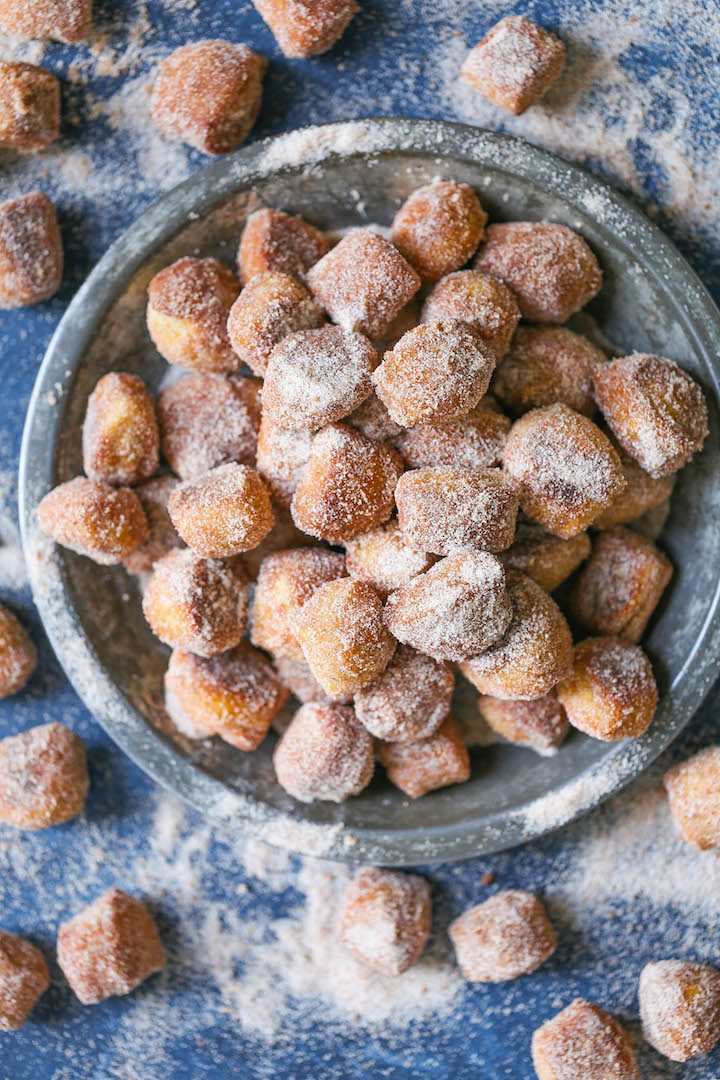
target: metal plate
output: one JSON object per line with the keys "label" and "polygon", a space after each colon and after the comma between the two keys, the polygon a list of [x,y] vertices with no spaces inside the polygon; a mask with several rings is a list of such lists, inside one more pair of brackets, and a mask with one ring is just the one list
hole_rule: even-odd
{"label": "metal plate", "polygon": [[[718,595],[720,484],[717,359],[720,354],[720,315],[693,272],[666,237],[622,197],[578,168],[517,139],[443,122],[387,119],[317,127],[252,145],[210,165],[156,203],[113,245],[75,297],[52,340],[38,376],[27,417],[20,466],[21,521],[35,599],[54,648],[77,692],[108,733],[144,770],[204,812],[271,843],[330,858],[410,865],[459,858],[510,847],[572,819],[626,784],[663,750],[693,715],[717,673],[720,642]],[[335,229],[370,222],[389,224],[397,207],[414,188],[436,177],[461,179],[475,186],[492,219],[552,219],[578,229],[596,252],[605,272],[605,286],[590,310],[608,337],[623,349],[659,352],[676,360],[704,385],[710,408],[710,436],[703,451],[679,478],[663,543],[677,569],[646,643],[661,687],[661,706],[648,734],[630,743],[605,744],[574,734],[554,758],[542,758],[504,744],[474,753],[471,782],[433,793],[413,803],[378,776],[363,794],[342,805],[294,803],[274,782],[271,759],[274,736],[250,756],[215,740],[196,745],[174,732],[162,708],[162,678],[168,651],[153,637],[142,616],[137,586],[120,568],[105,569],[69,552],[56,550],[39,535],[35,519],[36,505],[52,486],[81,472],[81,425],[88,395],[99,377],[110,369],[136,371],[156,390],[168,369],[149,342],[144,324],[145,288],[156,270],[183,254],[215,255],[231,263],[245,215],[261,202],[304,216],[323,229]]]}

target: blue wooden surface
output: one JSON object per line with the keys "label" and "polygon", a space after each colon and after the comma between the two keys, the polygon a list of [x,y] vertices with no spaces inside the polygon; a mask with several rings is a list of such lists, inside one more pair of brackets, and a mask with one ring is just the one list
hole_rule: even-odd
{"label": "blue wooden surface", "polygon": [[[283,1030],[272,1040],[254,1038],[227,1010],[192,941],[193,912],[200,922],[209,902],[236,913],[243,925],[295,913],[301,898],[286,874],[281,891],[242,870],[234,848],[189,812],[179,829],[183,838],[202,837],[199,882],[179,905],[177,875],[162,889],[163,873],[149,839],[161,799],[153,784],[114,747],[75,698],[45,642],[27,592],[4,592],[30,626],[41,655],[40,670],[24,694],[0,704],[0,734],[59,718],[81,733],[89,745],[92,783],[86,818],[49,833],[21,836],[0,828],[0,926],[33,938],[52,956],[56,924],[110,883],[151,896],[171,951],[169,972],[131,997],[84,1009],[71,995],[53,965],[54,984],[20,1034],[0,1035],[0,1080],[224,1080],[231,1077],[342,1080],[358,1077],[530,1079],[529,1037],[534,1027],[578,994],[597,1000],[634,1024],[637,973],[646,960],[674,954],[717,960],[717,912],[707,900],[693,904],[691,887],[677,897],[654,881],[640,882],[635,894],[605,898],[602,919],[589,907],[574,909],[563,901],[564,883],[572,879],[587,836],[615,836],[656,782],[653,778],[565,832],[506,855],[427,871],[435,890],[438,939],[451,916],[488,893],[480,878],[491,871],[501,887],[528,887],[549,895],[562,945],[541,972],[506,986],[466,988],[446,1016],[430,1016],[407,1029],[352,1024],[308,997],[285,1004]],[[506,10],[521,10],[575,42],[571,59],[582,49],[584,27],[606,18],[610,37],[621,21],[630,30],[613,62],[629,75],[636,96],[623,107],[642,107],[647,137],[629,133],[626,148],[633,175],[593,152],[587,164],[645,202],[668,203],[669,179],[657,150],[657,134],[673,128],[681,158],[710,162],[720,121],[706,9],[648,10],[652,5],[584,0],[535,0],[522,7],[443,0],[360,0],[362,9],[341,44],[327,56],[310,62],[286,62],[248,1],[181,3],[150,1],[143,58],[122,76],[131,81],[143,76],[166,49],[201,37],[222,36],[246,42],[271,59],[257,135],[272,134],[310,122],[385,114],[469,119],[447,87],[453,57],[474,41]],[[123,79],[97,72],[86,51],[50,45],[43,63],[64,73],[63,153],[83,149],[105,179],[102,184],[69,180],[54,164],[41,177],[42,162],[0,158],[0,192],[26,190],[38,181],[57,198],[69,261],[58,297],[41,307],[0,315],[0,491],[11,506],[24,411],[44,347],[74,289],[107,246],[167,184],[162,174],[142,176],[137,134],[109,123],[107,114],[91,106],[119,92]],[[659,210],[658,217],[717,296],[720,283],[717,235],[707,221],[696,222],[691,200]],[[720,1054],[680,1068],[642,1049],[643,1076],[718,1080]],[[141,5],[124,0],[97,3],[97,23],[114,44],[122,44]],[[713,739],[716,695],[712,697],[661,767]],[[181,150],[178,173],[203,165],[203,155]],[[608,100],[606,120],[610,128],[623,122]],[[699,859],[691,864],[700,885],[709,865]],[[648,849],[643,856],[650,868],[662,862]],[[69,65],[79,56],[86,60],[73,72]],[[627,836],[617,858],[628,858]],[[595,102],[595,118],[606,106]]]}

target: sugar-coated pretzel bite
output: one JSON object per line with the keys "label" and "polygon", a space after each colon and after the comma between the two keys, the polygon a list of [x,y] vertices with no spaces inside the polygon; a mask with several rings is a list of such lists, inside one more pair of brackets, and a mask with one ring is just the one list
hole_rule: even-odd
{"label": "sugar-coated pretzel bite", "polygon": [[228,267],[213,258],[183,257],[155,275],[148,286],[147,326],[153,343],[166,361],[184,368],[204,372],[231,372],[240,368],[240,361],[231,346],[227,331],[228,314],[240,291],[236,278]]}
{"label": "sugar-coated pretzel bite", "polygon": [[447,716],[436,732],[429,737],[411,742],[380,742],[377,749],[378,759],[385,769],[388,779],[405,794],[412,798],[418,798],[433,790],[467,781],[470,775],[470,766],[468,753],[452,716]]}
{"label": "sugar-coated pretzel bite", "polygon": [[493,392],[510,413],[519,415],[532,409],[561,402],[586,416],[592,416],[595,406],[591,374],[594,366],[605,361],[605,355],[585,337],[560,326],[521,326],[517,330],[507,354],[499,364],[493,382]]}
{"label": "sugar-coated pretzel bite", "polygon": [[535,1031],[532,1037],[532,1058],[538,1080],[611,1080],[640,1080],[633,1043],[624,1028],[609,1014],[597,1005],[578,998]]}
{"label": "sugar-coated pretzel bite", "polygon": [[161,558],[177,548],[182,548],[184,544],[171,522],[167,507],[170,494],[176,489],[180,482],[177,477],[168,474],[155,477],[139,485],[135,490],[144,511],[148,525],[148,538],[144,544],[125,558],[124,563],[127,570],[134,574],[141,574],[151,570],[155,563]]}
{"label": "sugar-coated pretzel bite", "polygon": [[346,575],[345,560],[341,554],[317,547],[306,547],[279,551],[269,556],[262,562],[258,576],[252,604],[250,637],[254,645],[268,651],[276,658],[285,656],[299,662],[305,658],[297,637],[297,630],[304,605],[321,585]]}
{"label": "sugar-coated pretzel bite", "polygon": [[418,326],[404,335],[392,350],[386,352],[380,365],[373,374],[376,393],[385,405],[392,419],[404,428],[424,422],[437,423],[459,418],[475,407],[486,392],[495,366],[495,357],[476,330],[462,322],[437,323]]}
{"label": "sugar-coated pretzel bite", "polygon": [[385,621],[390,631],[399,641],[439,660],[459,661],[474,657],[500,639],[510,624],[513,609],[507,593],[504,569],[496,557],[485,552],[472,552],[448,556],[390,595],[385,606]]}
{"label": "sugar-coated pretzel bite", "polygon": [[269,493],[258,473],[247,466],[228,462],[193,480],[185,481],[171,493],[168,502],[170,518],[179,535],[194,552],[207,558],[225,558],[255,548],[271,530],[275,520]]}
{"label": "sugar-coated pretzel bite", "polygon": [[357,717],[366,729],[377,738],[390,742],[410,742],[429,737],[435,733],[449,713],[454,685],[454,676],[449,666],[407,646],[400,645],[386,668],[379,677],[355,694],[355,709]]}
{"label": "sugar-coated pretzel bite", "polygon": [[362,333],[372,339],[382,338],[394,319],[419,289],[421,282],[417,274],[392,244],[370,229],[352,229],[317,263],[307,272],[307,281],[313,293],[329,314],[332,319],[346,330]]}
{"label": "sugar-coated pretzel bite", "polygon": [[352,709],[338,705],[305,704],[301,707],[280,739],[272,757],[278,782],[282,788],[297,800],[307,803],[317,800],[344,802],[349,796],[359,794],[371,781],[374,770],[373,739],[357,720]]}
{"label": "sugar-coated pretzel bite", "polygon": [[12,611],[0,603],[0,699],[19,692],[27,683],[37,666],[37,655],[35,647],[28,633]]}
{"label": "sugar-coated pretzel bite", "polygon": [[300,482],[303,470],[309,458],[314,432],[299,429],[295,430],[284,428],[277,424],[267,413],[263,413],[260,423],[257,443],[256,464],[257,470],[273,498],[284,506],[289,508],[293,496]]}
{"label": "sugar-coated pretzel bite", "polygon": [[229,340],[240,361],[250,367],[254,374],[261,377],[265,376],[270,356],[276,345],[289,335],[321,326],[326,319],[323,310],[313,299],[303,284],[294,277],[275,271],[266,271],[251,277],[230,310],[227,327]]}
{"label": "sugar-coated pretzel bite", "polygon": [[393,421],[390,417],[385,406],[373,391],[357,408],[345,418],[345,423],[352,427],[372,441],[380,443],[393,442],[402,434],[404,429]]}
{"label": "sugar-coated pretzel bite", "polygon": [[591,553],[591,542],[589,536],[583,532],[567,538],[559,537],[547,532],[542,526],[530,521],[521,520],[517,522],[514,541],[509,548],[498,555],[506,569],[519,571],[530,577],[547,592],[551,592],[570,576]]}
{"label": "sugar-coated pretzel bite", "polygon": [[358,9],[355,0],[253,0],[254,6],[270,28],[284,55],[290,58],[305,58],[321,54],[329,50],[340,38]]}
{"label": "sugar-coated pretzel bite", "polygon": [[495,406],[492,399],[486,395],[474,408],[458,419],[439,423],[421,423],[409,429],[401,429],[393,441],[409,469],[440,466],[471,468],[489,467],[499,463],[511,424],[509,419]]}
{"label": "sugar-coated pretzel bite", "polygon": [[566,712],[571,725],[594,738],[606,741],[614,741],[641,736],[650,726],[658,704],[658,692],[650,662],[640,647],[620,637],[588,637],[575,647],[572,671],[557,687],[557,695]]}
{"label": "sugar-coated pretzel bite", "polygon": [[673,818],[685,840],[695,848],[702,850],[720,847],[720,745],[705,748],[687,760],[677,764],[666,773],[663,780]]}
{"label": "sugar-coated pretzel bite", "polygon": [[602,273],[595,256],[582,237],[564,225],[547,222],[512,222],[488,226],[486,239],[473,266],[494,276],[509,286],[516,298],[523,318],[537,323],[563,323],[597,294],[602,286]]}
{"label": "sugar-coated pretzel bite", "polygon": [[128,994],[151,975],[165,967],[165,953],[154,918],[139,900],[117,889],[109,889],[91,904],[60,926],[57,942],[58,963],[75,994],[84,1005],[96,1004],[110,997]]}
{"label": "sugar-coated pretzel bite", "polygon": [[608,507],[624,488],[625,484],[619,457],[606,437],[594,422],[561,403],[530,411],[516,421],[510,431],[503,452],[503,467],[521,484],[520,504],[525,513],[557,536],[568,538],[581,532]]}
{"label": "sugar-coated pretzel bite", "polygon": [[591,633],[599,635],[619,635],[636,644],[642,637],[648,622],[672,576],[673,570],[671,562],[653,543],[632,530],[619,527],[599,534],[594,541],[592,554],[575,583],[571,597],[571,605],[574,615]]}
{"label": "sugar-coated pretzel bite", "polygon": [[55,722],[33,727],[26,731],[0,740],[0,823],[13,825],[25,829],[41,829],[67,822],[82,812],[89,786],[84,742],[79,737],[62,724]]}
{"label": "sugar-coated pretzel bite", "polygon": [[414,548],[400,529],[397,519],[393,519],[359,535],[346,543],[346,561],[348,573],[358,580],[366,582],[374,587],[383,600],[390,593],[408,584],[417,575],[429,569],[436,560],[435,556]]}
{"label": "sugar-coated pretzel bite", "polygon": [[162,453],[174,472],[183,480],[195,479],[220,465],[233,462],[253,467],[255,463],[261,412],[259,380],[235,374],[228,375],[199,373],[184,376],[163,389],[156,400]]}
{"label": "sugar-coated pretzel bite", "polygon": [[266,272],[282,273],[304,281],[308,270],[328,252],[330,245],[326,235],[301,218],[270,208],[262,208],[249,215],[242,233],[238,251],[238,269],[241,282],[245,285],[256,275]]}
{"label": "sugar-coated pretzel bite", "polygon": [[305,660],[299,661],[286,656],[276,656],[273,661],[277,676],[283,685],[303,704],[311,703],[324,705],[331,704],[347,705],[352,703],[352,695],[328,696],[315,678]]}
{"label": "sugar-coated pretzel bite", "polygon": [[554,34],[521,15],[509,15],[500,20],[468,54],[461,68],[460,76],[491,103],[517,116],[537,102],[557,80],[565,67],[565,46]]}
{"label": "sugar-coated pretzel bite", "polygon": [[554,755],[568,733],[569,725],[565,712],[555,696],[548,695],[532,700],[505,700],[486,695],[478,695],[477,710],[492,730],[510,743],[531,749],[544,756]]}
{"label": "sugar-coated pretzel bite", "polygon": [[656,355],[634,353],[597,366],[592,373],[596,399],[606,421],[620,443],[648,474],[656,478],[666,476],[678,471],[700,450],[708,433],[708,413],[703,391],[690,375],[672,361]]}
{"label": "sugar-coated pretzel bite", "polygon": [[54,74],[41,67],[21,62],[8,62],[0,60],[0,147],[9,148],[21,153],[31,153],[44,149],[57,138],[59,133],[60,111],[60,89],[58,80]]}
{"label": "sugar-coated pretzel bite", "polygon": [[668,503],[675,484],[675,474],[654,478],[635,461],[610,433],[609,440],[618,453],[626,486],[615,498],[608,508],[592,522],[592,529],[610,529],[615,526],[634,522]]}
{"label": "sugar-coated pretzel bite", "polygon": [[169,709],[171,718],[179,712],[199,733],[219,736],[234,747],[246,752],[254,750],[263,741],[273,719],[288,698],[288,692],[277,677],[266,657],[243,640],[237,647],[212,657],[204,658],[177,650],[173,651],[165,677],[166,696],[172,704]]}
{"label": "sugar-coated pretzel bite", "polygon": [[9,309],[36,304],[50,298],[60,286],[63,267],[63,246],[54,206],[48,197],[39,190],[28,194],[0,203],[0,309]]}
{"label": "sugar-coated pretzel bite", "polygon": [[474,469],[446,467],[413,469],[400,476],[395,493],[400,528],[407,542],[414,547],[438,555],[448,555],[470,550],[498,552],[508,548],[513,541],[519,504],[518,485],[508,474],[499,469]]}
{"label": "sugar-coated pretzel bite", "polygon": [[92,0],[0,0],[0,27],[14,36],[24,40],[54,40],[72,44],[77,43],[88,37],[92,19]]}
{"label": "sugar-coated pretzel bite", "polygon": [[315,329],[299,331],[283,338],[273,349],[268,361],[262,393],[263,413],[281,427],[297,430],[316,430],[349,415],[372,391],[371,375],[378,363],[377,353],[369,340],[361,334],[348,332],[337,326],[327,325]]}
{"label": "sugar-coated pretzel bite", "polygon": [[536,970],[556,949],[557,939],[542,904],[534,894],[520,890],[507,890],[468,910],[451,923],[448,932],[461,970],[466,979],[473,982],[503,982]]}
{"label": "sugar-coated pretzel bite", "polygon": [[149,536],[147,520],[137,494],[129,488],[115,488],[105,482],[78,477],[53,489],[39,504],[37,512],[40,525],[55,542],[102,565],[113,565],[121,562],[143,545]]}
{"label": "sugar-coated pretzel bite", "polygon": [[160,63],[153,88],[151,102],[152,117],[162,132],[170,138],[182,141],[207,154],[216,155],[232,151],[244,141],[257,119],[262,97],[262,82],[267,65],[266,59],[250,50],[246,45],[219,39],[211,39],[183,46],[177,49]]}
{"label": "sugar-coated pretzel bite", "polygon": [[414,191],[406,200],[396,214],[393,222],[391,237],[393,243],[426,283],[436,282],[445,275],[460,268],[473,256],[483,236],[487,217],[472,186],[455,181],[437,181]]}
{"label": "sugar-coated pretzel bite", "polygon": [[339,939],[361,962],[386,975],[399,975],[414,965],[421,955],[429,937],[431,913],[430,889],[426,880],[418,875],[386,870],[368,866],[357,871],[349,886],[341,909],[339,921]]}
{"label": "sugar-coated pretzel bite", "polygon": [[302,473],[291,503],[292,518],[302,531],[333,544],[341,544],[389,519],[394,507],[394,490],[403,469],[400,457],[392,448],[374,443],[356,431],[341,424],[332,424],[323,429],[313,438],[307,463]]}
{"label": "sugar-coated pretzel bite", "polygon": [[247,623],[248,586],[246,576],[236,559],[228,563],[201,558],[188,548],[169,553],[156,562],[143,597],[143,612],[153,632],[166,644],[176,649],[207,658],[235,647],[244,635]]}
{"label": "sugar-coated pretzel bite", "polygon": [[520,313],[517,302],[511,290],[500,280],[479,270],[461,270],[447,275],[438,282],[428,296],[422,310],[422,323],[457,321],[466,322],[479,332],[486,344],[498,359],[506,353],[520,318]]}
{"label": "sugar-coated pretzel bite", "polygon": [[50,986],[50,976],[43,953],[28,941],[4,930],[0,929],[0,1031],[12,1031],[21,1028],[38,999]]}
{"label": "sugar-coated pretzel bite", "polygon": [[673,1061],[683,1062],[710,1052],[720,1039],[720,972],[712,967],[675,959],[646,964],[640,975],[638,995],[644,1037],[659,1053]]}
{"label": "sugar-coated pretzel bite", "polygon": [[485,651],[459,666],[464,676],[483,694],[504,699],[532,700],[547,695],[571,670],[573,658],[572,638],[566,620],[552,598],[534,581],[523,573],[509,571],[506,580],[512,615],[504,636]]}
{"label": "sugar-coated pretzel bite", "polygon": [[332,697],[355,693],[382,673],[392,657],[396,644],[384,625],[382,603],[374,589],[365,583],[344,577],[321,584],[303,606],[297,625],[296,634],[305,658],[313,674],[327,694]]}
{"label": "sugar-coated pretzel bite", "polygon": [[83,469],[90,479],[104,481],[116,485],[134,485],[150,478],[157,470],[159,458],[159,435],[154,403],[143,381],[139,376],[123,372],[110,372],[99,380],[89,398],[83,428]]}

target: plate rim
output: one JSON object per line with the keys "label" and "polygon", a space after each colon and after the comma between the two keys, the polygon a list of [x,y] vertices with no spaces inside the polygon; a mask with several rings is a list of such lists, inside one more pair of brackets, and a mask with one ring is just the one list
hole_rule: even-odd
{"label": "plate rim", "polygon": [[[684,309],[699,352],[706,356],[716,398],[720,398],[720,368],[709,359],[720,354],[720,312],[699,277],[667,236],[626,197],[579,166],[517,137],[449,121],[386,117],[313,125],[255,142],[200,169],[149,206],[109,247],[73,298],[53,334],[36,378],[25,419],[19,465],[19,506],[21,533],[30,575],[33,598],[54,651],[75,691],[104,730],[142,770],[207,816],[245,830],[246,834],[293,851],[343,861],[406,865],[456,860],[503,850],[548,833],[593,809],[638,776],[679,734],[699,708],[720,669],[720,578],[694,649],[661,703],[673,718],[662,727],[654,725],[642,739],[616,744],[611,752],[566,783],[520,807],[470,819],[459,826],[391,830],[303,822],[256,799],[232,790],[184,757],[132,707],[103,668],[71,605],[57,558],[38,557],[35,509],[55,479],[58,439],[63,413],[47,396],[61,390],[86,348],[95,329],[129,281],[156,249],[186,227],[191,214],[205,215],[232,196],[262,181],[342,158],[403,152],[465,158],[481,165],[508,169],[541,186],[562,181],[562,200],[595,219],[601,199],[604,229],[621,226],[625,237],[638,245],[638,257],[648,256],[653,273],[679,278],[684,286],[677,305]],[[92,671],[92,689],[82,672]]]}

